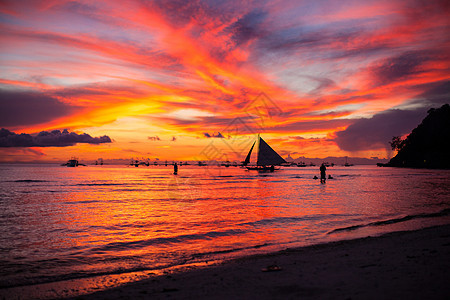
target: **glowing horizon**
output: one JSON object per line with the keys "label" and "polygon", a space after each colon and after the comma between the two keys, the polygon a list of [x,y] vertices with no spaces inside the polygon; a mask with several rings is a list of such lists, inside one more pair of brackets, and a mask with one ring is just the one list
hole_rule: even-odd
{"label": "glowing horizon", "polygon": [[[429,108],[448,103],[450,74],[449,6],[444,0],[421,3],[414,1],[300,1],[241,2],[225,1],[220,4],[208,1],[119,1],[33,1],[26,3],[3,0],[0,6],[1,38],[0,59],[1,127],[16,133],[37,134],[42,131],[62,130],[99,137],[107,135],[112,143],[89,143],[60,147],[0,147],[0,161],[60,161],[74,155],[86,160],[139,157],[185,160],[218,159],[217,153],[230,160],[242,160],[255,133],[262,133],[266,141],[282,155],[317,157],[335,156],[388,157],[391,136],[407,134],[420,123]],[[205,150],[212,145],[220,151],[213,155]]]}

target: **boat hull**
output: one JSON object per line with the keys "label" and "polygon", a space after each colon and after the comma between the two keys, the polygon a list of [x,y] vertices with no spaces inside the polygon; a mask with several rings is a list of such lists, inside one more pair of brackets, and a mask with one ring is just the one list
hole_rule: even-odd
{"label": "boat hull", "polygon": [[255,170],[261,172],[272,172],[276,170],[278,170],[281,168],[277,168],[269,166],[246,166],[247,170]]}

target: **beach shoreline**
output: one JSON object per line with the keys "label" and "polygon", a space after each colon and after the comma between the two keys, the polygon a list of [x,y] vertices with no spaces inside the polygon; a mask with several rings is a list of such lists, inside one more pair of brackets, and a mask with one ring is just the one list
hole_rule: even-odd
{"label": "beach shoreline", "polygon": [[75,299],[168,299],[296,299],[301,298],[322,299],[445,299],[450,293],[448,282],[450,275],[450,224],[413,231],[392,232],[378,237],[369,237],[335,242],[285,250],[279,252],[240,258],[219,265],[190,270],[184,272],[160,276],[88,295],[80,296]]}
{"label": "beach shoreline", "polygon": [[272,253],[254,255],[235,259],[211,266],[190,268],[186,267],[157,276],[88,294],[77,296],[77,292],[72,285],[64,290],[64,282],[58,283],[60,291],[55,290],[52,296],[33,294],[6,294],[0,290],[3,299],[50,298],[93,299],[190,299],[194,298],[201,299],[336,299],[445,299],[450,293],[448,282],[450,275],[450,224],[411,231],[392,232],[380,236],[345,240],[285,250]]}

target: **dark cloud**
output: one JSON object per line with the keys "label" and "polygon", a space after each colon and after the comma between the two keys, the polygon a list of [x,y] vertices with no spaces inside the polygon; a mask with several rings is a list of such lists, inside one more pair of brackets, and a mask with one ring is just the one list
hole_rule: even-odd
{"label": "dark cloud", "polygon": [[54,130],[50,132],[46,131],[43,131],[36,135],[32,135],[24,133],[18,134],[3,128],[0,131],[0,147],[61,147],[72,146],[78,143],[98,144],[105,143],[111,143],[111,139],[107,136],[96,137],[92,137],[87,133],[79,134],[73,132],[69,132],[65,129],[62,131],[58,130]]}
{"label": "dark cloud", "polygon": [[21,92],[0,90],[0,127],[11,127],[25,125],[30,125],[43,123],[74,113],[77,109],[77,108],[61,102],[54,97],[38,92]]}
{"label": "dark cloud", "polygon": [[422,119],[426,116],[427,109],[421,108],[416,110],[400,110],[398,109],[388,110],[375,115],[369,119],[358,119],[345,130],[343,131],[337,132],[336,137],[334,140],[341,149],[347,151],[355,151],[368,150],[376,148],[385,148],[389,149],[389,143],[393,136],[400,136],[408,133],[419,124]]}
{"label": "dark cloud", "polygon": [[148,2],[148,8],[152,10],[156,10],[162,13],[163,16],[173,25],[177,27],[182,27],[190,23],[192,19],[199,15],[202,15],[207,7],[196,1],[173,0],[161,1],[154,1]]}
{"label": "dark cloud", "polygon": [[409,76],[421,73],[425,71],[421,67],[425,63],[431,60],[435,59],[437,54],[435,50],[431,50],[427,51],[423,51],[413,51],[407,52],[397,56],[386,59],[376,66],[372,67],[371,71],[374,76],[375,81],[376,81],[380,84],[386,84],[400,80],[402,80]]}
{"label": "dark cloud", "polygon": [[70,11],[74,13],[80,14],[93,15],[93,12],[97,12],[98,10],[96,6],[89,4],[82,3],[75,1],[69,1],[71,2],[55,3],[56,7],[60,7],[61,9]]}
{"label": "dark cloud", "polygon": [[148,139],[152,141],[160,141],[160,138],[157,136],[149,136]]}
{"label": "dark cloud", "polygon": [[438,105],[442,105],[450,102],[450,81],[439,81],[437,82],[423,84],[416,87],[424,91],[417,96],[416,96],[420,101],[424,100],[432,104]]}
{"label": "dark cloud", "polygon": [[318,93],[325,89],[332,87],[336,85],[334,81],[328,78],[323,77],[319,77],[307,76],[307,78],[311,79],[317,82],[318,85],[314,90],[310,91],[310,94],[313,94]]}
{"label": "dark cloud", "polygon": [[433,20],[437,24],[441,24],[439,19],[444,19],[448,22],[448,16],[450,13],[450,2],[447,0],[436,0],[432,1],[424,0],[412,0],[410,1],[405,1],[403,4],[403,15],[405,23],[416,24],[421,21],[426,20]]}
{"label": "dark cloud", "polygon": [[203,135],[208,138],[224,138],[224,137],[220,132],[216,133],[210,134],[206,132],[204,132]]}
{"label": "dark cloud", "polygon": [[218,24],[225,23],[236,15],[237,4],[229,1],[217,1],[213,0],[209,1],[196,1],[174,0],[157,0],[155,1],[145,1],[145,4],[149,10],[160,12],[163,17],[175,27],[184,27],[195,19],[195,24],[204,25],[212,20],[216,21]]}
{"label": "dark cloud", "polygon": [[125,152],[127,152],[141,154],[141,152],[134,149],[126,148],[121,149]]}
{"label": "dark cloud", "polygon": [[[378,52],[388,50],[388,45],[380,41],[371,41],[371,39],[362,39],[366,36],[370,36],[370,32],[365,31],[362,29],[334,28],[330,29],[308,30],[300,26],[301,27],[280,30],[271,32],[258,41],[258,48],[263,52],[258,52],[259,55],[263,55],[265,51],[274,52],[279,52],[283,54],[297,53],[301,52],[305,55],[309,55],[321,60],[325,58],[332,59],[371,55]],[[345,45],[352,45],[346,48]],[[323,50],[327,52],[325,56]]]}
{"label": "dark cloud", "polygon": [[352,121],[347,119],[335,119],[333,120],[319,120],[305,121],[301,121],[265,128],[266,132],[302,132],[320,130],[332,129],[334,128],[348,125]]}
{"label": "dark cloud", "polygon": [[324,29],[312,31],[306,31],[303,27],[299,27],[279,30],[271,32],[265,39],[261,40],[260,46],[271,51],[297,51],[303,48],[309,51],[311,47],[316,47],[330,43],[336,40],[336,38],[347,39],[350,33],[340,33]]}
{"label": "dark cloud", "polygon": [[331,111],[324,111],[326,112],[321,111],[315,112],[316,111],[305,113],[305,116],[319,116],[324,117],[337,116],[348,115],[352,113],[354,111],[348,110],[339,111],[335,111],[329,110]]}
{"label": "dark cloud", "polygon": [[268,14],[261,10],[253,10],[240,18],[234,23],[227,28],[226,31],[230,31],[233,35],[232,38],[237,46],[244,44],[248,41],[253,39],[262,37],[266,34],[261,25]]}
{"label": "dark cloud", "polygon": [[89,84],[74,86],[56,90],[52,91],[52,96],[67,98],[75,97],[98,96],[111,95],[116,96],[124,93],[136,95],[143,95],[144,93],[143,91],[137,88],[123,85],[115,85],[100,83],[92,83],[94,84]]}
{"label": "dark cloud", "polygon": [[109,95],[112,93],[110,91],[105,89],[103,90],[96,89],[86,86],[82,86],[84,87],[75,87],[67,88],[55,91],[53,93],[55,96],[64,97],[64,98],[69,97],[92,96],[96,96]]}

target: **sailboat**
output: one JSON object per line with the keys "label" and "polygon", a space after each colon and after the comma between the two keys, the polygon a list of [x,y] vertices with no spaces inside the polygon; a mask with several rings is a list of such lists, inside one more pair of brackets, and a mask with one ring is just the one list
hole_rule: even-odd
{"label": "sailboat", "polygon": [[[279,165],[287,162],[275,151],[258,135],[258,139],[254,142],[243,164],[248,170],[269,171],[275,171],[275,165]],[[257,161],[256,166],[247,166],[250,162],[251,155],[255,145],[256,143],[258,147]]]}
{"label": "sailboat", "polygon": [[67,163],[61,164],[61,166],[74,167],[83,166],[87,166],[84,164],[79,163],[78,158],[74,157],[71,157],[71,158]]}
{"label": "sailboat", "polygon": [[353,166],[353,164],[348,163],[348,158],[349,157],[345,156],[345,162],[344,166],[347,167]]}
{"label": "sailboat", "polygon": [[76,157],[72,157],[67,163],[60,165],[63,166],[72,167],[76,167],[80,165],[77,158]]}

